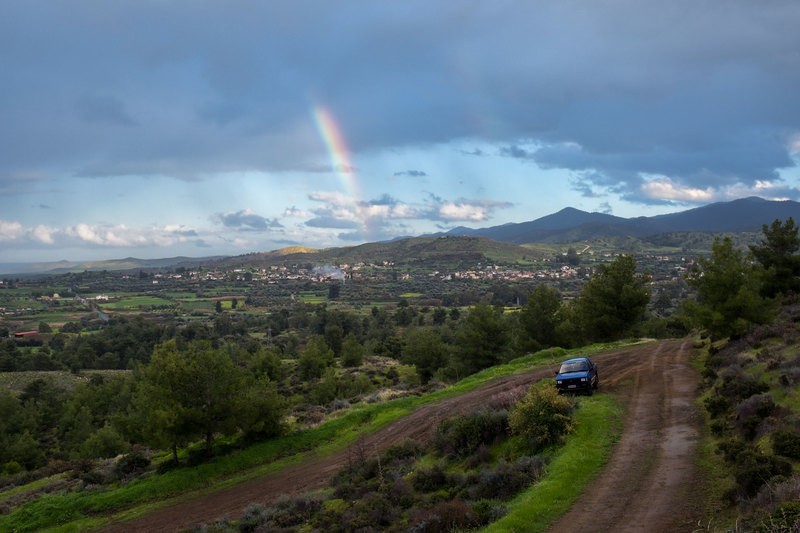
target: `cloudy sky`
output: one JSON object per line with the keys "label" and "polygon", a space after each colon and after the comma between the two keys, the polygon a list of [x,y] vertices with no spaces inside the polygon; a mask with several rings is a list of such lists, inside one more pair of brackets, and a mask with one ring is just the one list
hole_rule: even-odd
{"label": "cloudy sky", "polygon": [[89,1],[3,0],[0,4],[0,262],[240,254],[298,244],[316,247],[339,246],[467,226],[480,227],[531,220],[569,206],[623,216],[653,215],[751,195],[774,199],[800,200],[800,3],[795,0],[721,0],[387,1],[271,0],[267,2],[182,0]]}

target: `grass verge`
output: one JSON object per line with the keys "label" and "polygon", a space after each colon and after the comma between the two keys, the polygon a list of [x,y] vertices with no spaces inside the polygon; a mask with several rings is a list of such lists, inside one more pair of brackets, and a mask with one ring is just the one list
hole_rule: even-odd
{"label": "grass verge", "polygon": [[516,497],[508,506],[509,512],[506,516],[483,529],[483,533],[532,533],[544,531],[573,504],[591,480],[595,478],[609,459],[612,446],[618,439],[622,430],[623,409],[612,396],[596,395],[590,399],[583,399],[576,413],[576,431],[567,437],[565,445],[557,450],[551,459],[546,476],[532,487]]}

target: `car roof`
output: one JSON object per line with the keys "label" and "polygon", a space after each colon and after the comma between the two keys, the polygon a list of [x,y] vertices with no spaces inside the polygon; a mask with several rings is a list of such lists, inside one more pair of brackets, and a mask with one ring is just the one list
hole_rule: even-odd
{"label": "car roof", "polygon": [[588,357],[576,357],[578,358],[574,358],[568,359],[563,361],[563,363],[573,362],[584,361],[589,361]]}

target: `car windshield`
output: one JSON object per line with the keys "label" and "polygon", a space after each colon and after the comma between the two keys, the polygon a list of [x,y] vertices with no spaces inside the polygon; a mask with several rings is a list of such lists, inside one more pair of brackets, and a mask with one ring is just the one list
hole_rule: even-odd
{"label": "car windshield", "polygon": [[571,361],[562,363],[560,368],[559,373],[567,373],[583,371],[587,370],[588,364],[584,361]]}

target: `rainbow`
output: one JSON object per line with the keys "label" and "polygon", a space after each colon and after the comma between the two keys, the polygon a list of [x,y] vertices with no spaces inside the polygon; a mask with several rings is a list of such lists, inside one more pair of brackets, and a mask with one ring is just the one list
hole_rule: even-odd
{"label": "rainbow", "polygon": [[321,105],[316,105],[312,112],[316,126],[328,152],[333,170],[337,173],[347,195],[355,206],[361,197],[358,183],[346,144],[340,129],[330,111]]}

